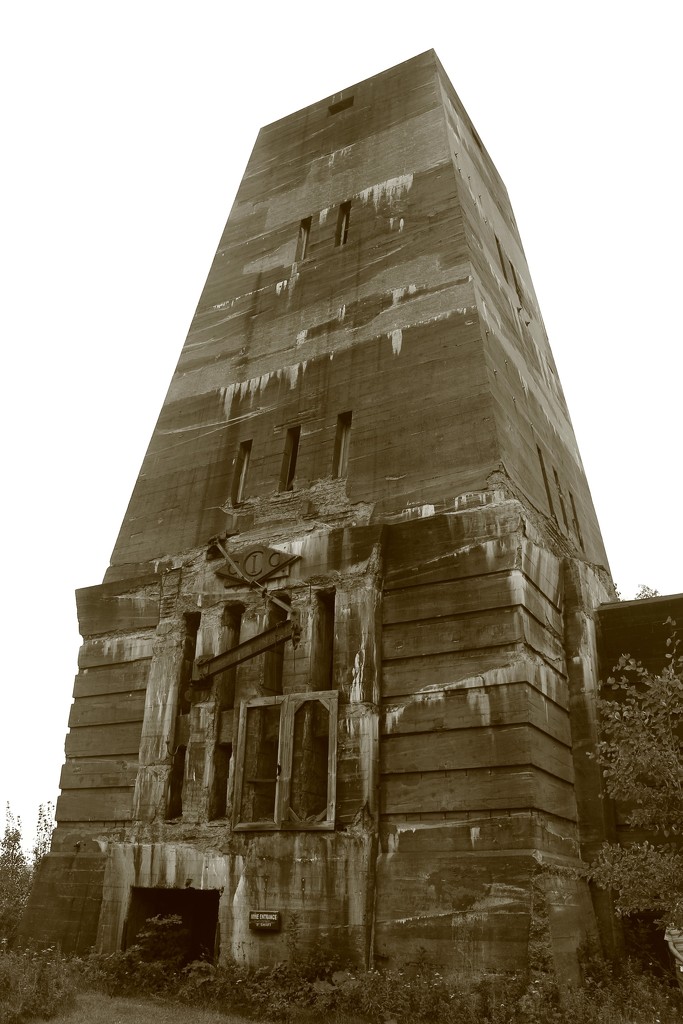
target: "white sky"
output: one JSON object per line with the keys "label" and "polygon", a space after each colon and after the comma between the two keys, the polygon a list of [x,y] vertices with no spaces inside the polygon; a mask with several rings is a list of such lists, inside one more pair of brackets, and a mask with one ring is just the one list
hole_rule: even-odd
{"label": "white sky", "polygon": [[434,46],[508,187],[591,487],[615,580],[626,599],[644,582],[666,593],[683,592],[681,448],[681,329],[678,317],[682,244],[680,27],[674,0],[545,2],[499,0],[372,4],[346,0],[343,4],[132,0],[106,5],[92,0],[7,3],[0,22],[1,173],[0,290],[5,396],[1,409],[5,459],[2,539],[5,694],[0,751],[0,824],[7,799],[32,833],[39,803],[56,797],[78,647],[74,589],[101,582],[138,471],[221,233],[259,127]]}

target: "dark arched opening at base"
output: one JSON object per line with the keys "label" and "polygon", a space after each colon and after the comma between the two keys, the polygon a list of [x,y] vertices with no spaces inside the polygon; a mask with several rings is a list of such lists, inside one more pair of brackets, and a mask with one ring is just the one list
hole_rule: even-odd
{"label": "dark arched opening at base", "polygon": [[149,918],[176,916],[181,918],[182,926],[179,932],[177,957],[183,964],[199,959],[215,959],[218,949],[218,912],[220,893],[218,889],[200,890],[189,887],[182,889],[158,887],[133,887],[123,938],[122,949],[133,946]]}

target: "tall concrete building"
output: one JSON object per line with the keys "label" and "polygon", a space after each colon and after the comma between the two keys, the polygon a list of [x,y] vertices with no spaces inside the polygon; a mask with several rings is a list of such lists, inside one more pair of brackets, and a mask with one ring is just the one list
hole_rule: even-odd
{"label": "tall concrete building", "polygon": [[532,910],[546,909],[553,949],[563,963],[597,920],[587,888],[569,873],[606,833],[597,770],[585,755],[593,736],[592,695],[597,685],[594,608],[613,596],[603,542],[506,188],[432,50],[261,129],[209,273],[102,584],[77,592],[81,647],[52,852],[44,863],[22,931],[72,949],[121,949],[153,913],[182,913],[197,948],[264,963],[283,957],[294,913],[303,943],[332,945],[361,962],[409,960],[420,946],[447,968],[508,969],[525,963]]}

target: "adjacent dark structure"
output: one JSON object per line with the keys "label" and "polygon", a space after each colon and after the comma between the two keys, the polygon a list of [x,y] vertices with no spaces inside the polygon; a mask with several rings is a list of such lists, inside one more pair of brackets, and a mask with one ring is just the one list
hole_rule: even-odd
{"label": "adjacent dark structure", "polygon": [[508,969],[525,963],[533,899],[547,909],[553,948],[563,968],[597,919],[587,888],[564,870],[590,855],[607,830],[597,768],[584,754],[593,744],[597,662],[595,608],[614,596],[599,528],[506,189],[432,50],[262,129],[217,251],[102,585],[77,593],[81,646],[52,851],[44,865],[23,932],[73,948],[120,949],[152,913],[179,912],[192,925],[196,947],[260,962],[285,956],[287,924],[295,911],[303,942],[333,945],[361,962],[407,960],[422,946],[446,968]]}

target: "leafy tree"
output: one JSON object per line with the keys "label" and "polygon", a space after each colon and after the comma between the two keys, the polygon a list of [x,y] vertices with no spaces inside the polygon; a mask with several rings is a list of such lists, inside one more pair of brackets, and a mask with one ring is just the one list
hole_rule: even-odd
{"label": "leafy tree", "polygon": [[31,884],[32,868],[22,848],[21,820],[13,815],[7,803],[5,815],[5,827],[0,846],[0,942],[6,942],[11,939],[27,902]]}
{"label": "leafy tree", "polygon": [[54,819],[54,805],[49,801],[39,807],[35,842],[30,859],[23,849],[21,818],[13,816],[9,803],[6,806],[4,832],[0,841],[0,944],[7,944],[12,938],[28,901],[35,872],[44,856],[49,850]]}
{"label": "leafy tree", "polygon": [[55,806],[50,800],[48,802],[39,806],[38,817],[36,828],[36,840],[32,852],[32,863],[33,871],[36,871],[44,856],[49,852],[54,824]]}
{"label": "leafy tree", "polygon": [[651,838],[627,846],[605,843],[591,869],[591,878],[601,887],[611,889],[615,896],[615,910],[621,916],[654,910],[661,924],[683,926],[683,845],[675,840],[683,834],[683,659],[673,620],[668,619],[673,631],[667,642],[666,665],[659,674],[650,672],[628,655],[622,656],[605,686],[614,692],[612,697],[599,700],[600,736],[595,755],[602,769],[608,795],[623,806],[628,826],[641,832],[649,833]]}
{"label": "leafy tree", "polygon": [[635,595],[635,600],[642,600],[654,597],[661,596],[659,591],[644,584],[640,584]]}

